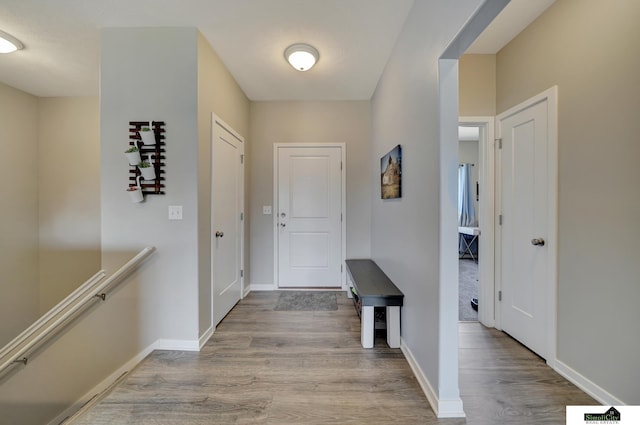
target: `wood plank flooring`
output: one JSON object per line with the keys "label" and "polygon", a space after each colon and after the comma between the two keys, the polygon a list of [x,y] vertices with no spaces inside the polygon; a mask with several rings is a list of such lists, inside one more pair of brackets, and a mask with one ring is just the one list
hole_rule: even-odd
{"label": "wood plank flooring", "polygon": [[149,356],[117,387],[74,424],[184,424],[189,425],[212,424],[468,424],[564,424],[565,404],[595,404],[595,402],[546,366],[544,362],[501,332],[484,328],[478,323],[460,323],[460,369],[461,391],[467,418],[437,420],[400,350],[387,348],[384,334],[376,338],[374,349],[365,350],[360,347],[359,320],[350,301],[343,292],[338,292],[338,311],[274,311],[279,292],[254,292],[238,304],[219,326],[211,339],[200,353],[165,351],[156,351]]}

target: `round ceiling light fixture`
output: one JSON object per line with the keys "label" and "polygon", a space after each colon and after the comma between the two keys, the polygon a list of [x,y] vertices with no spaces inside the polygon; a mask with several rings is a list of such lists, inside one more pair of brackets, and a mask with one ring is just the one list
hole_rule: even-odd
{"label": "round ceiling light fixture", "polygon": [[7,33],[0,31],[0,53],[10,53],[24,48],[24,46],[19,40]]}
{"label": "round ceiling light fixture", "polygon": [[319,53],[313,46],[302,43],[297,43],[286,48],[284,54],[285,58],[291,65],[295,69],[299,71],[307,71],[313,67],[319,58]]}

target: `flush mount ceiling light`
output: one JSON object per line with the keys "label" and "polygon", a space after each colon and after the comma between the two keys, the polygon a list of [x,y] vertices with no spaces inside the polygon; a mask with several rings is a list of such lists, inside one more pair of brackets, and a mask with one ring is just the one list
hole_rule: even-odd
{"label": "flush mount ceiling light", "polygon": [[0,53],[10,53],[23,48],[23,44],[17,39],[9,34],[8,34],[0,30]]}
{"label": "flush mount ceiling light", "polygon": [[285,58],[291,65],[295,69],[299,71],[306,71],[312,68],[319,58],[319,53],[314,47],[307,44],[299,43],[288,46],[284,53]]}

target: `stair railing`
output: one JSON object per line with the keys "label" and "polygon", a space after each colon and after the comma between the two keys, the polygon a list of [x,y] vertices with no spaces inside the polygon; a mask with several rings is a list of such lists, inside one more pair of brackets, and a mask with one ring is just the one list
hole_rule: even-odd
{"label": "stair railing", "polygon": [[107,292],[119,283],[135,268],[155,251],[155,247],[146,247],[105,280],[105,271],[101,270],[95,274],[63,300],[41,317],[29,327],[0,350],[0,377],[13,366],[21,364],[26,366],[31,355],[50,338],[72,323],[78,314],[98,300],[107,301]]}

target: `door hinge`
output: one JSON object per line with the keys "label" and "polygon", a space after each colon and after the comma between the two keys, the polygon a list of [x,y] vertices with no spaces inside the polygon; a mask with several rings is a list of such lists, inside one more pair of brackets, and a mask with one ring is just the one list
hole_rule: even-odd
{"label": "door hinge", "polygon": [[243,277],[244,273],[244,272],[241,268],[240,273],[240,277]]}
{"label": "door hinge", "polygon": [[340,165],[340,170],[343,170],[343,163],[341,160]]}
{"label": "door hinge", "polygon": [[498,149],[502,149],[502,138],[498,138],[494,140],[497,142],[498,148]]}
{"label": "door hinge", "polygon": [[343,271],[343,266],[341,263],[341,274]]}
{"label": "door hinge", "polygon": [[244,162],[244,154],[241,154],[240,156],[241,164],[245,163]]}
{"label": "door hinge", "polygon": [[500,289],[498,292],[498,301],[502,301],[502,292]]}
{"label": "door hinge", "polygon": [[343,220],[343,215],[341,212],[341,223]]}
{"label": "door hinge", "polygon": [[240,220],[242,221],[244,219],[244,215],[242,211],[240,214]]}
{"label": "door hinge", "polygon": [[503,216],[501,213],[498,217],[499,225],[501,226],[503,223]]}

